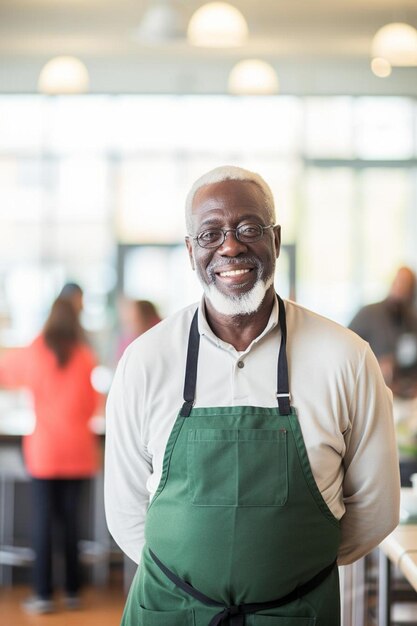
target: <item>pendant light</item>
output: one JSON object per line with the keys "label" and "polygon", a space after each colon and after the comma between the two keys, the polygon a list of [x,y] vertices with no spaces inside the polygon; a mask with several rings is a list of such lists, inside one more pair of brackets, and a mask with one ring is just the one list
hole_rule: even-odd
{"label": "pendant light", "polygon": [[230,72],[228,83],[228,88],[230,93],[238,95],[269,95],[278,93],[279,87],[279,83],[277,75],[273,67],[269,64],[262,60],[256,59],[249,59],[238,62]]}
{"label": "pendant light", "polygon": [[417,66],[417,30],[411,25],[404,23],[389,23],[379,29],[373,38],[371,52],[372,58],[382,58],[389,62],[391,66]]}
{"label": "pendant light", "polygon": [[230,47],[239,46],[246,42],[248,34],[248,28],[246,20],[240,11],[233,6],[225,2],[209,2],[198,9],[192,16],[189,23],[187,32],[188,42],[195,46],[210,47]]}
{"label": "pendant light", "polygon": [[41,93],[50,94],[79,94],[87,91],[89,86],[89,75],[86,67],[78,58],[70,56],[60,56],[54,58],[47,62],[41,71],[38,82],[38,89]]}

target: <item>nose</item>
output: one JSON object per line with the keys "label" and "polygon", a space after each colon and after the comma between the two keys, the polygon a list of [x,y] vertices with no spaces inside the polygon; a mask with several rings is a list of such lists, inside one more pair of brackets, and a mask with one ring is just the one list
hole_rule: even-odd
{"label": "nose", "polygon": [[236,238],[236,230],[232,229],[225,231],[225,239],[223,243],[217,250],[218,254],[225,256],[229,256],[233,257],[247,251],[247,246]]}

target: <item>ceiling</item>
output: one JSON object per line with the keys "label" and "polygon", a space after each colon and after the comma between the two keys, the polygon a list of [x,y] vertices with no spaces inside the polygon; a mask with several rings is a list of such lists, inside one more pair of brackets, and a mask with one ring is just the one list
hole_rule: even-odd
{"label": "ceiling", "polygon": [[[193,48],[183,41],[162,45],[145,45],[135,38],[135,29],[150,1],[146,0],[0,0],[0,92],[35,92],[39,72],[45,62],[55,55],[70,54],[83,59],[90,72],[92,92],[159,93],[224,93],[227,88],[227,77],[234,63],[242,58],[257,57],[269,61],[276,69],[280,79],[281,93],[309,94],[348,93],[377,93],[417,95],[417,68],[397,68],[387,80],[374,77],[369,68],[369,53],[371,40],[377,29],[388,22],[405,21],[417,27],[417,0],[233,0],[233,4],[241,10],[249,24],[250,35],[248,43],[242,48],[215,50]],[[202,4],[202,0],[177,1],[188,18]]]}

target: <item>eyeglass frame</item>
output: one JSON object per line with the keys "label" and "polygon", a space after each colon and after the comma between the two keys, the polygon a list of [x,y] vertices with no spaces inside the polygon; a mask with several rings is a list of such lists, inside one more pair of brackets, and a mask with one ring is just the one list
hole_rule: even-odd
{"label": "eyeglass frame", "polygon": [[[248,244],[255,243],[261,240],[264,235],[264,231],[275,227],[279,224],[272,224],[265,226],[261,224],[255,223],[249,223],[247,224],[242,224],[235,228],[224,229],[220,228],[209,228],[202,231],[196,236],[188,235],[189,238],[197,242],[200,247],[204,249],[214,249],[219,247],[223,245],[229,232],[233,232],[236,239],[238,241],[241,243]],[[242,228],[253,225],[258,227],[262,230],[260,236],[250,241],[241,241],[239,238],[238,232],[240,228]],[[223,233],[223,240],[219,243],[212,245],[205,246],[200,243],[199,237],[207,231],[217,231]]]}

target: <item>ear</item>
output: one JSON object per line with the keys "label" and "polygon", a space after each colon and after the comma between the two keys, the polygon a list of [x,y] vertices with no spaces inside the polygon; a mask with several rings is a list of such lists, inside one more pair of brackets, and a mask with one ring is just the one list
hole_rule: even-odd
{"label": "ear", "polygon": [[281,227],[280,225],[276,225],[273,229],[275,243],[276,249],[276,258],[278,258],[280,253],[281,243]]}
{"label": "ear", "polygon": [[191,239],[187,236],[186,238],[185,236],[185,242],[187,249],[191,265],[192,269],[195,270],[195,264],[193,254],[193,247]]}

